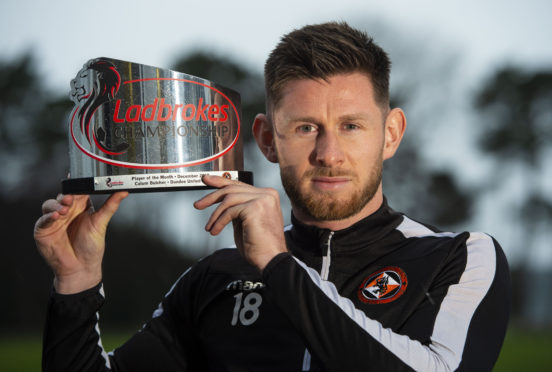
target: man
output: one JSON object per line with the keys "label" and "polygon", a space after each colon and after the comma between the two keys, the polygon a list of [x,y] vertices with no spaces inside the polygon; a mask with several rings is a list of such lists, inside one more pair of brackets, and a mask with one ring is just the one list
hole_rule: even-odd
{"label": "man", "polygon": [[265,66],[267,113],[257,116],[253,125],[254,138],[268,161],[279,163],[283,185],[292,203],[292,225],[284,228],[277,192],[207,175],[202,181],[217,189],[194,203],[198,210],[217,205],[204,228],[214,236],[232,221],[237,249],[220,250],[191,267],[174,285],[142,330],[108,356],[102,349],[96,314],[103,302],[101,267],[106,226],[126,193],[113,194],[98,211],[94,212],[87,196],[61,196],[43,203],[43,216],[36,222],[35,235],[38,249],[55,272],[55,281],[44,334],[44,370],[187,371],[405,371],[489,371],[495,363],[505,334],[510,303],[508,266],[500,246],[489,236],[479,233],[440,233],[388,208],[381,183],[383,161],[394,156],[407,125],[403,111],[389,108],[389,61],[386,53],[362,33],[344,24],[331,23],[304,27],[285,36],[272,53]]}

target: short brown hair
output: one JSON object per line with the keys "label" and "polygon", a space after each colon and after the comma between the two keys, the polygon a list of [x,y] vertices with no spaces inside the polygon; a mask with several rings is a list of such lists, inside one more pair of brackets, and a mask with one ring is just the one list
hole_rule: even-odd
{"label": "short brown hair", "polygon": [[389,78],[391,61],[385,51],[380,47],[365,33],[351,27],[346,23],[331,22],[315,25],[308,25],[300,29],[295,30],[283,36],[280,42],[271,53],[265,64],[265,85],[268,114],[280,102],[283,88],[289,81],[299,79],[326,79],[338,73],[361,72],[367,74],[373,84],[376,102],[382,106],[389,107]]}

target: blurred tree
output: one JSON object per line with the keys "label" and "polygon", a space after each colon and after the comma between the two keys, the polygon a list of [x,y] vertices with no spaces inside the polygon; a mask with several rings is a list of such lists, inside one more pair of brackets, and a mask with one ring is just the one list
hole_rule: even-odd
{"label": "blurred tree", "polygon": [[467,187],[460,187],[455,176],[447,169],[432,169],[423,158],[417,145],[419,142],[408,133],[404,138],[396,155],[385,163],[384,180],[384,189],[398,209],[417,219],[432,224],[442,229],[454,230],[471,217],[474,190]]}
{"label": "blurred tree", "polygon": [[552,194],[544,183],[543,172],[547,163],[546,153],[551,150],[552,140],[552,70],[528,71],[521,68],[506,67],[499,70],[485,83],[475,100],[475,105],[483,114],[479,145],[482,150],[496,159],[496,172],[503,177],[495,177],[490,185],[494,189],[499,188],[505,179],[513,177],[512,166],[517,168],[524,188],[511,201],[511,210],[519,215],[519,222],[527,233],[522,240],[530,249],[531,238],[539,224],[552,222]]}
{"label": "blurred tree", "polygon": [[497,71],[486,83],[476,98],[476,107],[489,115],[482,129],[480,145],[484,151],[494,156],[504,159],[522,162],[532,170],[538,168],[542,153],[550,144],[552,140],[552,79],[552,71],[527,71],[523,69],[514,67],[506,67]]}
{"label": "blurred tree", "polygon": [[[516,260],[519,272],[514,273],[519,283],[514,283],[514,288],[527,288],[532,287],[531,281],[534,276],[531,272],[535,265],[546,266],[546,262],[540,262],[538,255],[532,256],[538,251],[538,244],[544,244],[539,236],[549,234],[549,229],[552,224],[552,193],[543,176],[550,165],[549,158],[552,145],[552,69],[532,71],[518,67],[507,66],[498,70],[487,80],[475,98],[475,105],[482,115],[479,146],[486,153],[495,159],[494,173],[498,176],[492,178],[488,186],[494,194],[506,186],[513,190],[512,184],[508,182],[517,179],[522,186],[517,188],[514,192],[508,191],[507,209],[511,215],[513,223],[512,229],[518,229],[519,255]],[[526,320],[532,321],[536,319],[552,322],[550,311],[546,317],[528,316],[531,311],[528,305],[525,310]],[[527,296],[526,291],[522,290],[517,296]],[[524,298],[520,303],[529,303],[528,298]],[[531,303],[530,307],[536,309],[535,304]],[[547,268],[550,275],[550,261]],[[543,299],[547,296],[537,296]],[[550,308],[549,305],[540,308]]]}
{"label": "blurred tree", "polygon": [[10,63],[0,61],[0,157],[4,165],[4,171],[0,179],[4,196],[9,195],[10,198],[26,198],[29,193],[43,197],[57,191],[60,180],[67,171],[66,142],[65,120],[71,106],[70,100],[49,95],[44,89],[38,76],[31,55],[26,55]]}
{"label": "blurred tree", "polygon": [[[390,106],[403,108],[407,117],[408,127],[398,151],[393,158],[386,161],[384,165],[384,190],[393,207],[419,220],[436,226],[441,229],[452,231],[466,228],[462,225],[470,219],[477,189],[457,182],[461,171],[449,164],[436,167],[433,159],[441,157],[431,147],[435,145],[434,138],[442,122],[442,117],[454,117],[452,107],[457,107],[460,97],[454,97],[456,85],[453,72],[459,61],[453,52],[436,43],[431,50],[426,43],[421,47],[412,36],[400,38],[393,32],[382,32],[379,28],[384,26],[376,24],[370,28],[377,34],[381,33],[380,43],[389,53],[393,61],[391,96]],[[448,90],[447,96],[441,93]]]}

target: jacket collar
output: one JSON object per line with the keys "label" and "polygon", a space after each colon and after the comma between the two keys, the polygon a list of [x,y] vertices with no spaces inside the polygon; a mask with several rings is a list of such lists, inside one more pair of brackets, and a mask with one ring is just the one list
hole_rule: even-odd
{"label": "jacket collar", "polygon": [[398,226],[403,221],[403,215],[395,211],[388,206],[385,196],[383,202],[376,212],[352,225],[342,230],[334,231],[304,224],[295,218],[293,212],[291,217],[292,225],[287,234],[288,240],[288,247],[294,254],[296,249],[302,249],[325,254],[325,246],[331,234],[331,244],[333,252],[352,252],[363,249],[384,238]]}

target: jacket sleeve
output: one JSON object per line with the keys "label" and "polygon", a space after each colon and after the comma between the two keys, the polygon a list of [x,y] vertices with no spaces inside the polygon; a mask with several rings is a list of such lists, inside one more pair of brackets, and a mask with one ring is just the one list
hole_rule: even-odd
{"label": "jacket sleeve", "polygon": [[322,280],[317,272],[289,254],[281,254],[272,260],[263,273],[263,279],[267,287],[267,293],[292,322],[305,339],[308,349],[327,371],[364,371],[368,370],[417,371],[490,371],[496,361],[505,333],[510,309],[510,279],[506,260],[501,249],[495,241],[483,234],[476,234],[464,247],[468,254],[466,265],[458,282],[449,286],[436,316],[432,316],[433,330],[430,341],[426,344],[385,328],[379,322],[368,317],[348,298],[342,296],[331,282]]}
{"label": "jacket sleeve", "polygon": [[63,295],[53,292],[49,302],[43,342],[43,358],[42,363],[43,371],[115,371],[119,372],[164,371],[191,371],[193,363],[189,357],[194,351],[193,331],[190,322],[191,301],[184,301],[180,296],[185,295],[190,287],[194,275],[187,270],[164,298],[159,307],[154,313],[152,319],[146,323],[142,329],[121,346],[107,354],[102,345],[99,326],[99,311],[104,301],[103,284],[80,293],[71,295]]}

